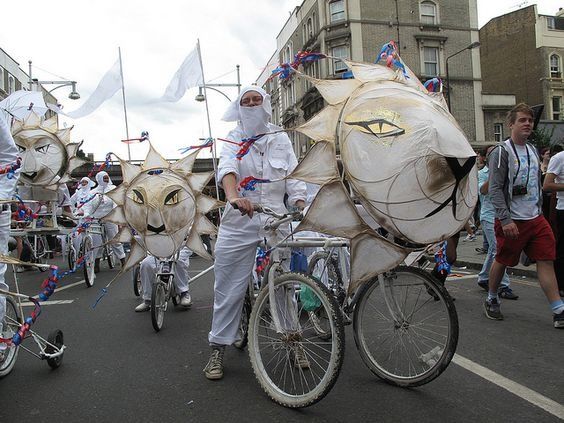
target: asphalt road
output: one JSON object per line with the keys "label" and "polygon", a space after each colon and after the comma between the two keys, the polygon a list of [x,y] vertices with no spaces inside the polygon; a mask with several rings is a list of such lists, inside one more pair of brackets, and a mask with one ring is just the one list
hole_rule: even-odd
{"label": "asphalt road", "polygon": [[[126,274],[112,284],[107,295],[92,309],[100,290],[117,273],[104,267],[93,288],[86,288],[80,275],[68,276],[61,285],[50,299],[67,301],[56,304],[45,304],[34,327],[43,337],[56,328],[63,330],[67,348],[62,366],[54,371],[45,363],[21,350],[13,373],[0,380],[0,422],[117,422],[222,421],[291,421],[332,422],[364,421],[473,422],[479,421],[536,422],[554,422],[564,418],[564,331],[552,328],[552,317],[545,299],[535,279],[513,279],[513,288],[521,297],[516,301],[504,301],[502,307],[506,320],[499,322],[486,319],[482,310],[484,294],[476,285],[474,271],[454,269],[458,275],[447,282],[459,315],[460,333],[457,355],[444,373],[430,384],[414,389],[397,388],[381,381],[364,366],[355,347],[351,326],[346,327],[346,354],[340,376],[333,390],[318,404],[302,410],[285,409],[270,401],[255,381],[247,353],[231,348],[226,351],[224,380],[213,382],[205,379],[202,370],[208,358],[207,333],[210,327],[213,290],[213,274],[209,274],[192,285],[193,307],[187,311],[168,309],[163,330],[155,334],[148,313],[139,314],[133,311],[139,300],[133,293],[130,274]],[[29,294],[37,294],[43,274],[33,271],[21,274],[20,290]],[[194,274],[210,264],[197,258],[192,260],[191,269]],[[26,346],[34,347],[28,338]]]}

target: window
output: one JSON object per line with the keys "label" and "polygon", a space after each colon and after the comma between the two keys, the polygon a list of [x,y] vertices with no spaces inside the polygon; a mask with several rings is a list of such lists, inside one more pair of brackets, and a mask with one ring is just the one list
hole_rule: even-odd
{"label": "window", "polygon": [[420,22],[425,25],[437,25],[437,6],[433,2],[425,1],[420,3]]}
{"label": "window", "polygon": [[550,29],[555,29],[555,18],[553,17],[547,16],[547,28]]}
{"label": "window", "polygon": [[291,63],[293,60],[292,46],[290,42],[284,50],[283,55],[283,63]]}
{"label": "window", "polygon": [[560,97],[552,97],[552,119],[555,120],[561,120],[562,115],[561,112],[561,104],[562,98]]}
{"label": "window", "polygon": [[552,54],[550,57],[550,77],[553,78],[560,78],[562,77],[560,61],[560,57],[556,54]]}
{"label": "window", "polygon": [[15,78],[11,75],[9,75],[8,78],[8,88],[7,93],[10,94],[14,92],[15,90]]}
{"label": "window", "polygon": [[501,123],[495,123],[494,126],[494,138],[495,142],[499,142],[503,141],[503,124]]}
{"label": "window", "polygon": [[345,18],[345,4],[344,0],[337,0],[330,2],[329,6],[330,16],[330,21],[331,23],[346,19]]}
{"label": "window", "polygon": [[439,62],[438,64],[439,51],[438,47],[423,47],[424,59],[424,75],[429,76],[439,76]]}
{"label": "window", "polygon": [[313,21],[311,17],[309,18],[308,18],[306,26],[306,39],[308,40],[312,38],[314,34],[313,23]]}
{"label": "window", "polygon": [[[346,45],[340,45],[342,46],[333,47],[331,50],[331,56],[336,58],[349,59],[349,47]],[[333,62],[333,67],[334,73],[338,73],[347,71],[348,69],[346,65],[342,60],[334,59]]]}
{"label": "window", "polygon": [[4,90],[5,89],[4,78],[4,71],[2,67],[0,67],[0,89]]}

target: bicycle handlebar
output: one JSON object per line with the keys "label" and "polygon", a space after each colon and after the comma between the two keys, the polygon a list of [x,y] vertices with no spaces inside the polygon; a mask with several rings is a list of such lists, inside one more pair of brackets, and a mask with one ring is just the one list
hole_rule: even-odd
{"label": "bicycle handlebar", "polygon": [[[265,226],[265,230],[272,230],[277,228],[281,225],[285,223],[289,222],[295,219],[299,219],[303,216],[301,211],[297,212],[282,213],[282,214],[276,212],[272,209],[266,206],[259,204],[253,204],[253,210],[258,213],[262,213],[274,217],[277,221],[269,223]],[[238,204],[234,203],[230,203],[234,209],[239,210]]]}

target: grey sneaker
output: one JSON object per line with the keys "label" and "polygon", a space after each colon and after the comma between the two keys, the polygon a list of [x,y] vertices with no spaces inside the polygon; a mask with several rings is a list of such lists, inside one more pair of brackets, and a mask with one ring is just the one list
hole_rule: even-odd
{"label": "grey sneaker", "polygon": [[493,320],[503,320],[503,316],[500,310],[500,304],[497,299],[493,299],[489,302],[486,298],[484,305],[486,317]]}
{"label": "grey sneaker", "polygon": [[554,329],[555,328],[564,328],[564,311],[558,314],[553,314]]}
{"label": "grey sneaker", "polygon": [[301,344],[297,344],[295,347],[294,352],[294,366],[297,368],[305,369],[309,369],[310,367],[310,363],[304,350]]}
{"label": "grey sneaker", "polygon": [[224,345],[220,347],[212,347],[212,350],[209,361],[204,369],[204,372],[207,379],[212,380],[218,380],[223,378],[223,360],[225,349]]}
{"label": "grey sneaker", "polygon": [[145,312],[149,310],[150,310],[150,302],[148,301],[143,301],[142,303],[137,306],[136,305],[135,312]]}
{"label": "grey sneaker", "polygon": [[189,293],[187,292],[185,292],[181,294],[180,301],[179,305],[182,307],[187,308],[191,307],[192,303],[191,297]]}

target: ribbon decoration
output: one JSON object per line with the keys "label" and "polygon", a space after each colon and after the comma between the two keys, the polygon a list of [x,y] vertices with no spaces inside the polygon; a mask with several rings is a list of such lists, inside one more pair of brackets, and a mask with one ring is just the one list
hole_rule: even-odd
{"label": "ribbon decoration", "polygon": [[212,145],[213,147],[214,139],[210,137],[206,139],[204,143],[200,145],[194,145],[186,147],[181,148],[179,149],[180,153],[180,154],[184,154],[189,151],[193,149],[200,149],[207,148],[209,147],[211,152]]}
{"label": "ribbon decoration", "polygon": [[38,218],[39,215],[26,205],[19,195],[15,194],[14,196],[18,201],[19,203],[17,211],[12,213],[12,217],[15,221],[19,221],[30,222]]}
{"label": "ribbon decoration", "polygon": [[294,57],[294,61],[290,65],[293,69],[297,69],[299,66],[301,64],[314,62],[327,57],[326,55],[318,52],[304,51],[299,51]]}
{"label": "ribbon decoration", "polygon": [[84,255],[77,260],[77,262],[73,269],[67,271],[60,275],[58,273],[58,267],[54,265],[50,265],[50,275],[42,282],[41,287],[42,291],[38,295],[39,300],[30,296],[28,300],[34,304],[34,309],[29,317],[26,318],[16,333],[10,338],[0,338],[0,342],[6,343],[8,345],[12,344],[16,346],[20,345],[25,338],[31,327],[41,312],[40,300],[43,301],[47,301],[54,292],[58,283],[61,279],[69,274],[74,273],[84,264]]}
{"label": "ribbon decoration", "polygon": [[238,191],[241,191],[242,188],[245,191],[255,191],[256,189],[256,185],[259,183],[268,183],[272,182],[272,181],[268,179],[264,179],[256,178],[252,176],[249,176],[245,178],[239,183]]}
{"label": "ribbon decoration", "polygon": [[236,145],[241,147],[235,156],[237,160],[241,160],[244,156],[248,154],[252,145],[258,140],[266,134],[260,134],[249,138],[245,138],[238,142],[222,138],[218,138],[218,140]]}
{"label": "ribbon decoration", "polygon": [[260,274],[268,265],[270,261],[270,256],[271,250],[266,250],[266,251],[261,248],[259,248],[259,249],[256,256],[256,267],[255,269],[257,274]]}
{"label": "ribbon decoration", "polygon": [[390,68],[394,66],[402,70],[404,76],[409,79],[405,66],[398,52],[396,43],[393,40],[388,43],[384,44],[375,62],[376,64],[381,60],[386,60],[386,66]]}
{"label": "ribbon decoration", "polygon": [[437,264],[436,269],[439,274],[445,276],[451,274],[451,266],[448,262],[446,258],[446,249],[447,241],[443,241],[440,246],[438,250],[434,255],[435,263]]}
{"label": "ribbon decoration", "polygon": [[21,158],[17,156],[16,162],[5,166],[6,167],[0,168],[0,175],[6,174],[6,175],[8,179],[12,179],[15,175],[15,171],[21,167]]}
{"label": "ribbon decoration", "polygon": [[428,80],[424,83],[424,87],[430,92],[442,92],[443,88],[443,84],[441,79],[437,77]]}
{"label": "ribbon decoration", "polygon": [[138,138],[134,138],[122,140],[120,141],[127,144],[129,144],[137,142],[143,142],[147,140],[149,140],[149,135],[148,131],[142,131],[141,136]]}

